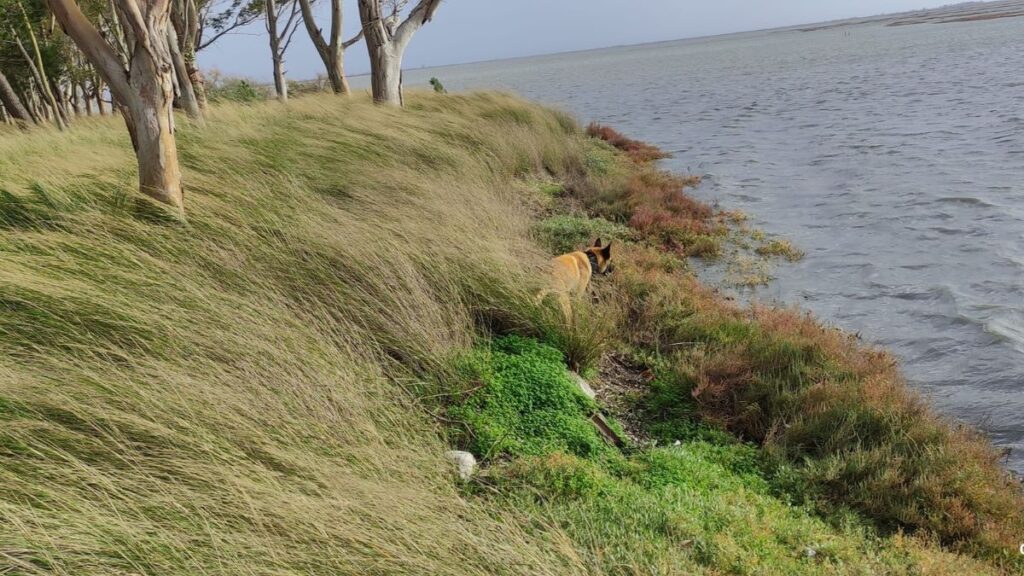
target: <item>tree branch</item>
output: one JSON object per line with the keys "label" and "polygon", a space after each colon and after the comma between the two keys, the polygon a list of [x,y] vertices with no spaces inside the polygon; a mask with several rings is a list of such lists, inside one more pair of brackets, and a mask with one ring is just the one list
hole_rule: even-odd
{"label": "tree branch", "polygon": [[329,47],[322,34],[322,32],[316,25],[312,8],[311,0],[296,0],[301,9],[304,23],[311,40],[321,57],[325,58],[328,53]]}
{"label": "tree branch", "polygon": [[280,40],[283,44],[281,48],[281,54],[283,55],[290,44],[298,25],[297,16],[300,12],[297,2],[293,1],[291,5],[292,11],[286,23],[281,32]]}
{"label": "tree branch", "polygon": [[364,32],[361,28],[360,30],[354,37],[349,40],[342,43],[342,48],[346,49],[359,42],[364,36]]}
{"label": "tree branch", "polygon": [[[208,47],[225,35],[240,27],[244,27],[259,19],[263,14],[263,10],[250,10],[252,4],[241,5],[232,23],[221,28],[217,27],[221,18],[228,14],[227,10],[213,18],[217,22],[210,29],[216,31],[212,38],[203,39],[207,27],[206,23],[211,19],[210,14],[213,9],[213,1],[202,8],[199,15],[199,22],[196,40],[195,53]],[[235,7],[228,9],[233,12]]]}
{"label": "tree branch", "polygon": [[136,0],[116,0],[121,9],[122,13],[127,17],[127,24],[133,32],[136,41],[155,61],[159,60],[155,54],[147,23]]}
{"label": "tree branch", "polygon": [[46,0],[48,6],[66,34],[72,38],[93,64],[109,86],[116,99],[122,102],[129,101],[131,93],[127,70],[111,47],[82,12],[74,0]]}
{"label": "tree branch", "polygon": [[440,4],[442,0],[421,0],[402,24],[399,25],[393,36],[393,40],[400,48],[404,48],[406,44],[410,41],[415,32],[426,23],[430,21]]}

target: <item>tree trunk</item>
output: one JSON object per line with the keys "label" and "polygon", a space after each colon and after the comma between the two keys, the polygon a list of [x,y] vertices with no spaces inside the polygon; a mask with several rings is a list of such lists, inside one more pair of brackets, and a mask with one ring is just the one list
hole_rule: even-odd
{"label": "tree trunk", "polygon": [[68,85],[67,100],[72,113],[76,116],[82,116],[84,113],[81,108],[81,103],[78,96],[77,85],[73,83]]}
{"label": "tree trunk", "polygon": [[100,78],[96,78],[94,85],[95,98],[96,98],[97,111],[100,116],[104,116],[108,114],[106,107],[106,102],[103,97],[103,93],[105,88],[103,80]]}
{"label": "tree trunk", "polygon": [[[39,57],[38,67],[36,62],[29,53],[21,40],[20,36],[15,35],[15,41],[30,70],[39,90],[46,99],[49,106],[52,110],[52,119],[61,131],[65,130],[66,126],[58,109],[58,103],[41,68],[42,60],[37,46],[35,52],[38,59]],[[35,45],[35,38],[30,29],[30,35]]]}
{"label": "tree trunk", "polygon": [[[145,194],[178,210],[179,214],[183,214],[183,190],[174,134],[172,65],[170,61],[169,51],[165,45],[163,50],[154,50],[152,55],[140,47],[136,47],[131,64],[130,86],[133,90],[129,97],[119,98],[120,108],[126,122],[138,160],[140,190]],[[154,42],[155,47],[162,43]]]}
{"label": "tree trunk", "polygon": [[371,89],[375,103],[397,106],[402,106],[401,69],[401,57],[392,55],[392,45],[383,45],[370,50],[371,72]]}
{"label": "tree trunk", "polygon": [[137,156],[139,175],[139,188],[142,193],[175,209],[179,217],[183,217],[184,196],[174,134],[173,99],[173,66],[166,28],[169,24],[170,5],[164,0],[117,0],[125,16],[122,25],[131,30],[132,47],[130,64],[127,68],[112,47],[84,15],[75,0],[47,0],[48,6],[67,34],[91,62],[109,86],[111,94],[124,118]]}
{"label": "tree trunk", "polygon": [[344,70],[343,53],[339,52],[331,57],[325,64],[327,73],[333,92],[342,95],[349,95],[351,92],[350,86]]}
{"label": "tree trunk", "polygon": [[58,104],[58,112],[65,126],[69,126],[71,122],[71,117],[72,111],[63,86],[54,82],[50,82],[50,89],[55,96]]}
{"label": "tree trunk", "polygon": [[201,71],[197,66],[194,52],[185,54],[186,72],[192,86],[196,101],[201,111],[205,111],[207,107],[207,99],[205,83],[205,79]]}
{"label": "tree trunk", "polygon": [[[341,0],[331,0],[331,27],[329,33],[329,40],[325,39],[321,31],[316,25],[311,0],[297,0],[301,8],[303,19],[309,36],[325,67],[327,75],[334,93],[345,95],[350,94],[350,87],[344,71],[344,51],[347,43],[341,43],[342,19],[342,5]],[[359,35],[350,42],[358,41]]]}
{"label": "tree trunk", "polygon": [[167,29],[167,41],[179,90],[177,95],[179,104],[190,118],[202,122],[202,112],[194,90],[192,81],[188,74],[185,60],[181,52],[175,28],[169,25]]}
{"label": "tree trunk", "polygon": [[275,90],[278,99],[282,102],[287,102],[288,98],[288,87],[283,68],[283,62],[282,58],[276,57],[273,60],[273,69]]}
{"label": "tree trunk", "polygon": [[288,88],[283,67],[283,55],[281,49],[281,38],[278,31],[278,17],[276,4],[274,0],[265,0],[266,18],[266,25],[269,37],[272,54],[273,72],[275,89],[277,97],[282,103],[288,101]]}
{"label": "tree trunk", "polygon": [[0,70],[0,102],[9,115],[16,121],[27,123],[32,123],[33,119],[29,114],[18,95],[9,83],[5,75]]}
{"label": "tree trunk", "polygon": [[34,123],[40,125],[46,122],[48,119],[46,115],[41,109],[39,102],[38,94],[34,87],[34,84],[30,83],[32,87],[22,94],[22,101],[26,103],[29,114],[32,116]]}
{"label": "tree trunk", "polygon": [[431,20],[442,0],[420,0],[403,22],[396,26],[397,15],[385,16],[381,0],[358,0],[360,16],[371,65],[371,87],[375,103],[397,106],[403,106],[401,69],[404,52],[414,34],[422,25]]}
{"label": "tree trunk", "polygon": [[184,62],[184,72],[185,76],[191,84],[196,103],[200,111],[204,112],[207,107],[207,102],[204,77],[196,63],[196,53],[201,31],[201,27],[198,9],[195,0],[172,0],[171,17],[172,26],[177,36],[176,40],[177,50]]}
{"label": "tree trunk", "polygon": [[79,86],[84,113],[88,116],[93,116],[92,104],[89,87],[86,81],[82,80]]}

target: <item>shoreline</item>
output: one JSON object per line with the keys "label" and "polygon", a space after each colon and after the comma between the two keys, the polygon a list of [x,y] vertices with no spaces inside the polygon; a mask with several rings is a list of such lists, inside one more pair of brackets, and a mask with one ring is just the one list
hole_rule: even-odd
{"label": "shoreline", "polygon": [[[624,566],[664,566],[682,573],[732,573],[754,564],[773,574],[924,572],[937,565],[959,573],[1006,575],[1021,567],[1013,540],[1024,517],[1024,495],[999,470],[994,449],[980,435],[936,416],[905,384],[888,355],[797,311],[733,303],[695,278],[691,260],[727,258],[735,241],[766,258],[796,258],[786,247],[743,228],[744,215],[714,208],[685,194],[698,180],[659,169],[660,151],[603,126],[583,127],[566,114],[507,95],[410,93],[401,113],[374,106],[366,97],[303,96],[289,103],[217,104],[205,130],[182,121],[180,150],[190,197],[189,225],[161,221],[121,201],[133,189],[130,147],[116,118],[97,119],[87,132],[0,133],[0,158],[19,158],[3,176],[0,324],[6,361],[0,360],[0,447],[6,458],[4,496],[21,562],[63,574],[188,573],[212,565],[229,572],[330,570],[348,574],[371,565],[423,573],[614,573]],[[615,272],[593,280],[595,299],[579,298],[571,317],[537,299],[548,259],[594,241],[613,242]],[[470,451],[481,465],[464,481],[455,474],[444,453],[451,449]],[[610,431],[634,438],[624,448],[605,443],[592,420],[603,409]],[[580,394],[569,367],[593,384],[602,406]],[[56,159],[52,153],[67,146],[86,155]]]}

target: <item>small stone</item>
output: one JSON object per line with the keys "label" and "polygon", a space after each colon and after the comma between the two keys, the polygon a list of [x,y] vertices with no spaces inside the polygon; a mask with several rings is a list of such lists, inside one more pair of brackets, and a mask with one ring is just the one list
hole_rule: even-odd
{"label": "small stone", "polygon": [[451,450],[446,453],[446,458],[455,465],[459,478],[464,481],[468,481],[475,472],[477,462],[473,454],[465,451]]}
{"label": "small stone", "polygon": [[570,373],[574,381],[582,392],[589,398],[592,400],[596,399],[596,393],[586,380],[581,377],[578,373],[570,371]]}
{"label": "small stone", "polygon": [[681,442],[680,440],[676,440],[674,443],[674,446],[681,446]]}
{"label": "small stone", "polygon": [[808,558],[812,558],[816,557],[817,553],[817,552],[814,548],[808,547],[804,550],[804,556]]}

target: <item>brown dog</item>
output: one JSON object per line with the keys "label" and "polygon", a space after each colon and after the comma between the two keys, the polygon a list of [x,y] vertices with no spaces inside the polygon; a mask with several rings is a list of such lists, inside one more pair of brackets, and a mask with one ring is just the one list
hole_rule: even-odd
{"label": "brown dog", "polygon": [[567,320],[572,321],[572,300],[585,294],[594,274],[605,274],[610,271],[611,255],[611,240],[607,245],[601,246],[601,239],[597,238],[592,245],[584,250],[561,255],[552,260],[552,266],[551,287],[542,291],[538,297],[538,302],[550,294],[556,294]]}

